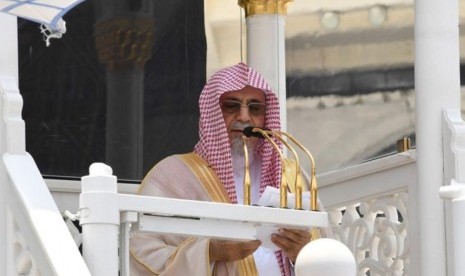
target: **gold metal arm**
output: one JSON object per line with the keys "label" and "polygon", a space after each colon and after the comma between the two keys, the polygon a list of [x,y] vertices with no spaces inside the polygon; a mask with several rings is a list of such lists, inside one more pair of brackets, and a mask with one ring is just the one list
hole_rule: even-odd
{"label": "gold metal arm", "polygon": [[314,211],[318,211],[317,190],[318,189],[316,177],[315,162],[313,157],[311,153],[298,141],[292,136],[289,134],[285,132],[281,131],[274,131],[287,137],[307,154],[311,162],[311,170],[310,191],[310,196],[311,194],[310,203],[310,210]]}
{"label": "gold metal arm", "polygon": [[244,136],[242,136],[243,146],[245,161],[245,169],[243,185],[243,201],[244,205],[251,205],[251,184],[250,171],[249,164],[248,151],[246,143],[246,139],[248,139]]}
{"label": "gold metal arm", "polygon": [[302,206],[302,192],[303,190],[302,183],[300,175],[301,173],[300,168],[300,164],[298,155],[294,148],[289,145],[278,132],[275,132],[270,130],[266,130],[265,133],[273,135],[280,140],[292,153],[295,159],[296,163],[296,173],[294,186],[295,192],[295,209],[299,209],[299,210],[303,209]]}
{"label": "gold metal arm", "polygon": [[280,157],[281,163],[281,173],[280,194],[280,208],[287,208],[287,194],[288,186],[286,180],[285,173],[284,160],[283,156],[279,147],[271,138],[265,131],[259,128],[253,128],[252,131],[254,132],[258,132],[264,136],[273,146],[278,153]]}

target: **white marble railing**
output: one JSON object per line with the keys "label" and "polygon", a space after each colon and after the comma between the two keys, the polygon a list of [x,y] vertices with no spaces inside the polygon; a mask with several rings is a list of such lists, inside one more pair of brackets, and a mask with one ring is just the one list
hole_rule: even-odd
{"label": "white marble railing", "polygon": [[415,151],[409,151],[369,162],[320,176],[320,192],[322,200],[326,204],[333,233],[337,239],[346,244],[355,256],[358,267],[358,275],[407,275],[409,262],[408,225],[408,184],[416,182],[415,159]]}
{"label": "white marble railing", "polygon": [[7,194],[4,207],[7,214],[7,238],[8,242],[6,248],[8,259],[8,275],[90,275],[88,270],[53,199],[32,158],[27,154],[25,155],[5,155],[3,160],[10,181],[5,182]]}
{"label": "white marble railing", "polygon": [[[397,154],[368,162],[333,172],[325,173],[318,176],[320,197],[328,212],[333,233],[336,238],[346,244],[355,255],[358,266],[358,275],[402,275],[407,275],[409,260],[409,249],[407,232],[408,228],[408,200],[408,184],[415,182],[415,150]],[[78,199],[80,191],[80,182],[74,181],[46,180],[57,204],[63,213],[65,209],[74,212],[78,210]],[[131,184],[118,184],[118,193],[131,194],[135,192],[137,185]]]}
{"label": "white marble railing", "polygon": [[0,226],[0,241],[2,245],[0,249],[0,275],[91,275],[88,270],[42,177],[33,159],[25,150],[24,122],[21,117],[22,101],[14,77],[0,76],[0,106],[3,112],[3,118],[0,122],[0,149],[2,153],[2,158],[0,162]]}

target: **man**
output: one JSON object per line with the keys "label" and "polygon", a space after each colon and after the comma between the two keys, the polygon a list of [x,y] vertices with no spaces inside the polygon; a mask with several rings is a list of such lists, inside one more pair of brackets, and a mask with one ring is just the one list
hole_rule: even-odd
{"label": "man", "polygon": [[[199,141],[195,147],[194,153],[171,156],[158,163],[146,176],[139,190],[141,195],[145,195],[242,204],[243,188],[244,163],[242,131],[247,125],[275,130],[280,129],[278,100],[263,77],[243,63],[216,72],[206,84],[200,96],[199,103],[200,108]],[[252,241],[240,242],[202,238],[134,233],[131,239],[131,275],[267,275],[291,275],[291,263],[294,262],[301,248],[310,241],[310,234],[306,231],[281,229],[270,238],[282,250],[276,251],[260,246],[260,241]],[[251,137],[247,142],[250,159],[250,171],[252,183],[252,203],[257,202],[260,195],[267,186],[279,187],[281,175],[281,163],[278,154],[268,142]]]}

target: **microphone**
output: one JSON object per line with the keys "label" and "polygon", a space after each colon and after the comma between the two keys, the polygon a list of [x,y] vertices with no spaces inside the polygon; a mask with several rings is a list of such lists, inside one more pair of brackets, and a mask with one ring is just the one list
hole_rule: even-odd
{"label": "microphone", "polygon": [[[248,126],[243,129],[243,134],[247,137],[254,137],[262,139],[266,139],[266,138],[259,130],[265,131],[266,132],[270,131],[271,130],[260,128],[259,128],[252,126]],[[273,136],[269,133],[267,133],[268,135],[269,136]]]}
{"label": "microphone", "polygon": [[[286,140],[281,137],[278,133],[271,130],[253,127],[252,126],[244,128],[243,132],[245,136],[250,137],[255,137],[263,139],[267,139],[267,137],[273,136],[283,143],[293,154],[295,161],[295,167],[296,165],[295,172],[296,176],[295,177],[294,189],[296,194],[295,201],[295,209],[302,209],[302,184],[300,168],[299,158],[297,153],[294,148],[289,145]],[[284,197],[283,192],[285,191],[281,191],[281,198]],[[282,177],[286,177],[283,174]],[[286,203],[285,203],[287,208],[287,201]],[[281,163],[284,165],[284,162]],[[278,148],[275,149],[278,150]],[[282,205],[284,204],[279,204]]]}
{"label": "microphone", "polygon": [[[281,162],[281,173],[280,194],[280,208],[287,208],[287,191],[288,185],[286,180],[285,173],[284,159],[279,147],[276,143],[270,136],[271,131],[260,128],[251,126],[244,128],[243,132],[244,136],[243,136],[243,142],[246,137],[255,137],[268,140],[272,145],[279,155]],[[246,179],[244,179],[244,189],[247,186]],[[246,164],[246,175],[248,168],[248,164]],[[244,145],[244,153],[247,149]]]}
{"label": "microphone", "polygon": [[[297,155],[295,151],[281,136],[282,135],[288,138],[304,152],[309,158],[311,162],[311,166],[310,170],[311,174],[310,185],[310,192],[311,196],[310,203],[310,210],[314,211],[318,211],[317,200],[317,184],[316,177],[315,162],[313,157],[311,153],[298,141],[292,136],[290,134],[283,131],[274,131],[250,126],[243,129],[244,136],[251,137],[256,137],[262,139],[266,139],[274,145],[275,149],[279,152],[282,163],[284,166],[284,161],[282,155],[274,141],[269,136],[273,136],[282,142],[285,146],[289,148],[293,154],[295,158],[297,167],[296,172],[297,173],[295,186],[296,190],[296,208],[301,209],[302,201],[302,185],[299,180],[300,171],[300,167]],[[281,200],[281,205],[283,205],[283,200],[286,207],[287,207],[287,199]],[[285,194],[287,198],[287,194],[283,191],[281,194],[281,199]],[[286,181],[282,180],[281,183],[287,186]],[[281,171],[284,173],[284,169]],[[284,178],[284,174],[283,174],[282,178]]]}
{"label": "microphone", "polygon": [[291,135],[290,134],[283,131],[277,131],[274,133],[278,133],[287,137],[304,152],[308,157],[311,163],[310,172],[311,172],[310,187],[310,210],[313,211],[318,211],[318,204],[317,200],[318,194],[317,190],[318,188],[316,176],[315,161],[313,156],[307,148]]}
{"label": "microphone", "polygon": [[251,203],[251,181],[249,163],[248,152],[246,140],[247,138],[244,136],[242,136],[243,147],[245,162],[244,172],[243,189],[243,200],[244,205],[250,205]]}

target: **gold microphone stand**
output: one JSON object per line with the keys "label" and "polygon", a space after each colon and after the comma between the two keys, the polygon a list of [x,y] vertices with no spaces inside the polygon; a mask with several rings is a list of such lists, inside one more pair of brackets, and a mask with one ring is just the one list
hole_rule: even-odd
{"label": "gold microphone stand", "polygon": [[287,193],[288,187],[285,175],[285,171],[284,160],[282,153],[279,148],[279,147],[271,138],[265,131],[259,128],[253,128],[252,132],[259,132],[266,139],[270,142],[278,153],[281,161],[281,174],[280,195],[280,208],[287,208]]}
{"label": "gold microphone stand", "polygon": [[251,183],[250,172],[248,155],[248,151],[246,141],[247,138],[244,136],[242,136],[243,146],[244,155],[245,159],[245,169],[243,185],[243,201],[244,205],[251,205]]}
{"label": "gold microphone stand", "polygon": [[[310,191],[310,211],[318,211],[317,188],[318,190],[316,177],[315,162],[313,156],[306,147],[305,147],[290,134],[282,131],[271,131],[267,130],[267,132],[278,137],[282,137],[279,135],[283,135],[288,138],[301,149],[307,154],[311,162],[311,168]],[[321,238],[321,232],[317,229],[311,229],[311,241]],[[302,190],[298,191],[296,190],[296,201],[299,196],[301,202],[302,196]],[[278,138],[282,141],[282,138]],[[296,204],[297,207],[297,201]]]}
{"label": "gold microphone stand", "polygon": [[[281,136],[282,134],[288,138],[301,149],[306,153],[309,158],[311,162],[311,166],[310,170],[311,174],[310,185],[310,210],[314,211],[318,211],[318,198],[317,189],[318,189],[316,177],[315,162],[312,154],[296,139],[290,134],[283,131],[279,131],[265,130],[258,128],[253,128],[251,132],[259,132],[270,141],[269,135],[273,135],[281,141],[287,146],[292,149],[284,140]],[[297,201],[300,201],[300,208],[302,204],[301,202],[302,194],[302,187],[301,183],[299,188],[296,183],[296,208],[297,206]],[[297,155],[294,150],[292,150],[293,154]],[[281,159],[283,154],[280,153]]]}
{"label": "gold microphone stand", "polygon": [[295,144],[306,153],[309,158],[311,162],[311,168],[310,173],[311,171],[310,190],[310,210],[313,211],[318,211],[318,203],[317,199],[318,195],[317,190],[318,189],[316,177],[315,162],[313,157],[311,153],[298,141],[291,135],[285,132],[281,131],[273,131],[273,133],[278,133],[287,137]]}
{"label": "gold microphone stand", "polygon": [[303,189],[302,185],[301,172],[300,164],[298,155],[294,148],[289,145],[289,143],[282,138],[283,137],[276,132],[267,130],[265,132],[272,135],[281,141],[292,153],[294,157],[296,164],[296,171],[294,187],[296,196],[295,197],[295,209],[303,210],[302,209],[302,193]]}
{"label": "gold microphone stand", "polygon": [[[302,210],[302,191],[303,193],[301,174],[299,160],[298,156],[294,148],[289,145],[283,138],[282,134],[288,138],[302,150],[307,154],[311,162],[310,194],[310,211],[318,211],[318,203],[317,186],[315,164],[313,156],[304,146],[288,133],[281,131],[276,131],[266,130],[259,128],[252,128],[250,132],[256,132],[260,133],[262,137],[268,140],[278,152],[281,160],[281,171],[280,202],[280,208],[287,208],[287,188],[288,188],[285,175],[284,159],[281,152],[275,142],[271,139],[270,135],[272,135],[282,142],[285,146],[291,150],[295,158],[296,164],[296,176],[295,183],[296,199],[295,205],[296,209]],[[322,235],[318,229],[311,229],[311,240],[319,239]],[[250,187],[250,180],[247,182],[246,178],[249,169],[247,155],[246,158],[246,175],[244,179],[244,188],[247,186],[246,181]],[[245,137],[243,137],[244,145],[244,152],[248,151],[245,146]],[[250,137],[250,134],[246,135]],[[250,189],[249,194],[250,196]]]}

